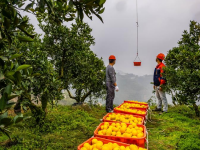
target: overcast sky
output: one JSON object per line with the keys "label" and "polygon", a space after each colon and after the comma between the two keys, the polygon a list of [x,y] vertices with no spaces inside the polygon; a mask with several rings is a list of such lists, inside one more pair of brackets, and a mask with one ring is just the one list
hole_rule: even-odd
{"label": "overcast sky", "polygon": [[[114,66],[116,70],[120,70],[126,73],[132,73],[138,75],[153,74],[154,67],[156,66],[155,58],[158,53],[163,53],[166,55],[169,50],[177,45],[178,40],[180,40],[183,30],[188,30],[189,26],[190,20],[194,20],[200,22],[200,0],[138,0],[139,22],[139,56],[142,61],[142,67],[134,67],[133,62],[136,56],[136,0],[108,0],[105,4],[105,12],[101,15],[104,21],[104,25],[97,17],[93,17],[93,21],[85,17],[84,21],[88,23],[93,30],[92,34],[95,38],[96,45],[91,48],[98,56],[98,57],[102,57],[106,66],[108,63],[108,59],[109,55],[115,55],[117,59],[116,65]],[[36,20],[31,16],[31,22],[35,25],[37,24]],[[37,26],[36,31],[40,32]]]}

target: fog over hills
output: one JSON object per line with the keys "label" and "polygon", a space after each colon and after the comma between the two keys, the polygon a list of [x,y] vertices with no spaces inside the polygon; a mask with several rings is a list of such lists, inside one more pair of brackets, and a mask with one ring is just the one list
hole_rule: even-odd
{"label": "fog over hills", "polygon": [[[116,104],[121,104],[123,100],[132,100],[145,101],[149,100],[151,96],[154,96],[153,92],[152,94],[153,89],[153,85],[149,83],[153,82],[153,75],[149,75],[139,76],[132,74],[122,72],[117,70],[116,73],[117,73],[116,78],[117,76],[117,83],[119,87],[119,92],[116,92],[116,94],[114,102]],[[171,105],[171,96],[167,94],[168,101]]]}

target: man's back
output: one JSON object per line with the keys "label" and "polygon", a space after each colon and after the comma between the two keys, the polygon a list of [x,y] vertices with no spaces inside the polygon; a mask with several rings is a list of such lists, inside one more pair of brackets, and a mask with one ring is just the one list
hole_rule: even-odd
{"label": "man's back", "polygon": [[114,84],[116,81],[115,71],[113,67],[114,66],[108,65],[106,69],[106,82],[112,82]]}

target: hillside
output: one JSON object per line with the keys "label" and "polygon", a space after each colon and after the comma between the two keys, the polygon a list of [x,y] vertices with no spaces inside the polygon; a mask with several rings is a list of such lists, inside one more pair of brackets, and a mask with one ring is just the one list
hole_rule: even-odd
{"label": "hillside", "polygon": [[[100,122],[100,120],[106,113],[103,106],[86,106],[79,107],[63,106],[54,107],[53,109],[49,107],[48,110],[48,114],[44,126],[40,127],[33,124],[32,118],[30,121],[21,123],[16,127],[11,127],[10,129],[12,132],[12,137],[16,137],[20,140],[18,144],[10,147],[0,147],[0,149],[14,150],[19,149],[29,149],[42,150],[46,149],[48,150],[55,149],[60,150],[64,149],[69,150],[76,150],[77,146],[92,136],[93,136],[93,132]],[[161,115],[157,113],[151,113],[151,122],[147,122],[147,128],[149,132],[149,150],[200,150],[200,120],[194,117],[194,113],[192,109],[186,106],[178,106],[169,108],[169,113]],[[7,139],[5,135],[0,135],[0,142]]]}
{"label": "hillside", "polygon": [[121,104],[124,99],[132,99],[134,96],[135,100],[144,101],[149,99],[152,95],[152,85],[149,83],[153,81],[153,76],[151,75],[139,76],[132,74],[123,74],[117,73],[117,82],[120,89],[120,91],[116,93],[115,102],[117,104]]}

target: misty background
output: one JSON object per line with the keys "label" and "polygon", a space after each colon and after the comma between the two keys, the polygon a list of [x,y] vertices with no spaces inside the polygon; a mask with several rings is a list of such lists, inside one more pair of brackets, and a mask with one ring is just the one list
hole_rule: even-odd
{"label": "misty background", "polygon": [[[125,99],[133,99],[141,101],[146,101],[153,95],[152,92],[153,89],[150,83],[153,79],[153,72],[156,65],[155,59],[158,53],[163,53],[167,56],[168,51],[177,45],[177,43],[181,38],[183,31],[189,29],[190,20],[194,20],[200,23],[200,0],[138,0],[139,26],[139,56],[142,62],[142,67],[134,67],[133,62],[136,56],[136,28],[136,0],[107,0],[105,4],[105,11],[102,15],[104,22],[103,24],[98,18],[94,16],[92,22],[86,15],[83,21],[88,23],[93,30],[92,33],[95,39],[96,44],[90,48],[97,54],[98,58],[103,58],[106,66],[108,65],[108,57],[111,55],[115,55],[117,60],[114,67],[117,73],[117,82],[120,90],[116,94],[115,103],[120,104]],[[34,25],[37,33],[43,34],[42,30],[38,26],[37,19],[32,15],[27,13],[23,13],[24,15],[28,15],[32,24]],[[168,95],[168,100],[171,104],[171,96]],[[69,27],[72,22],[65,24]]]}

